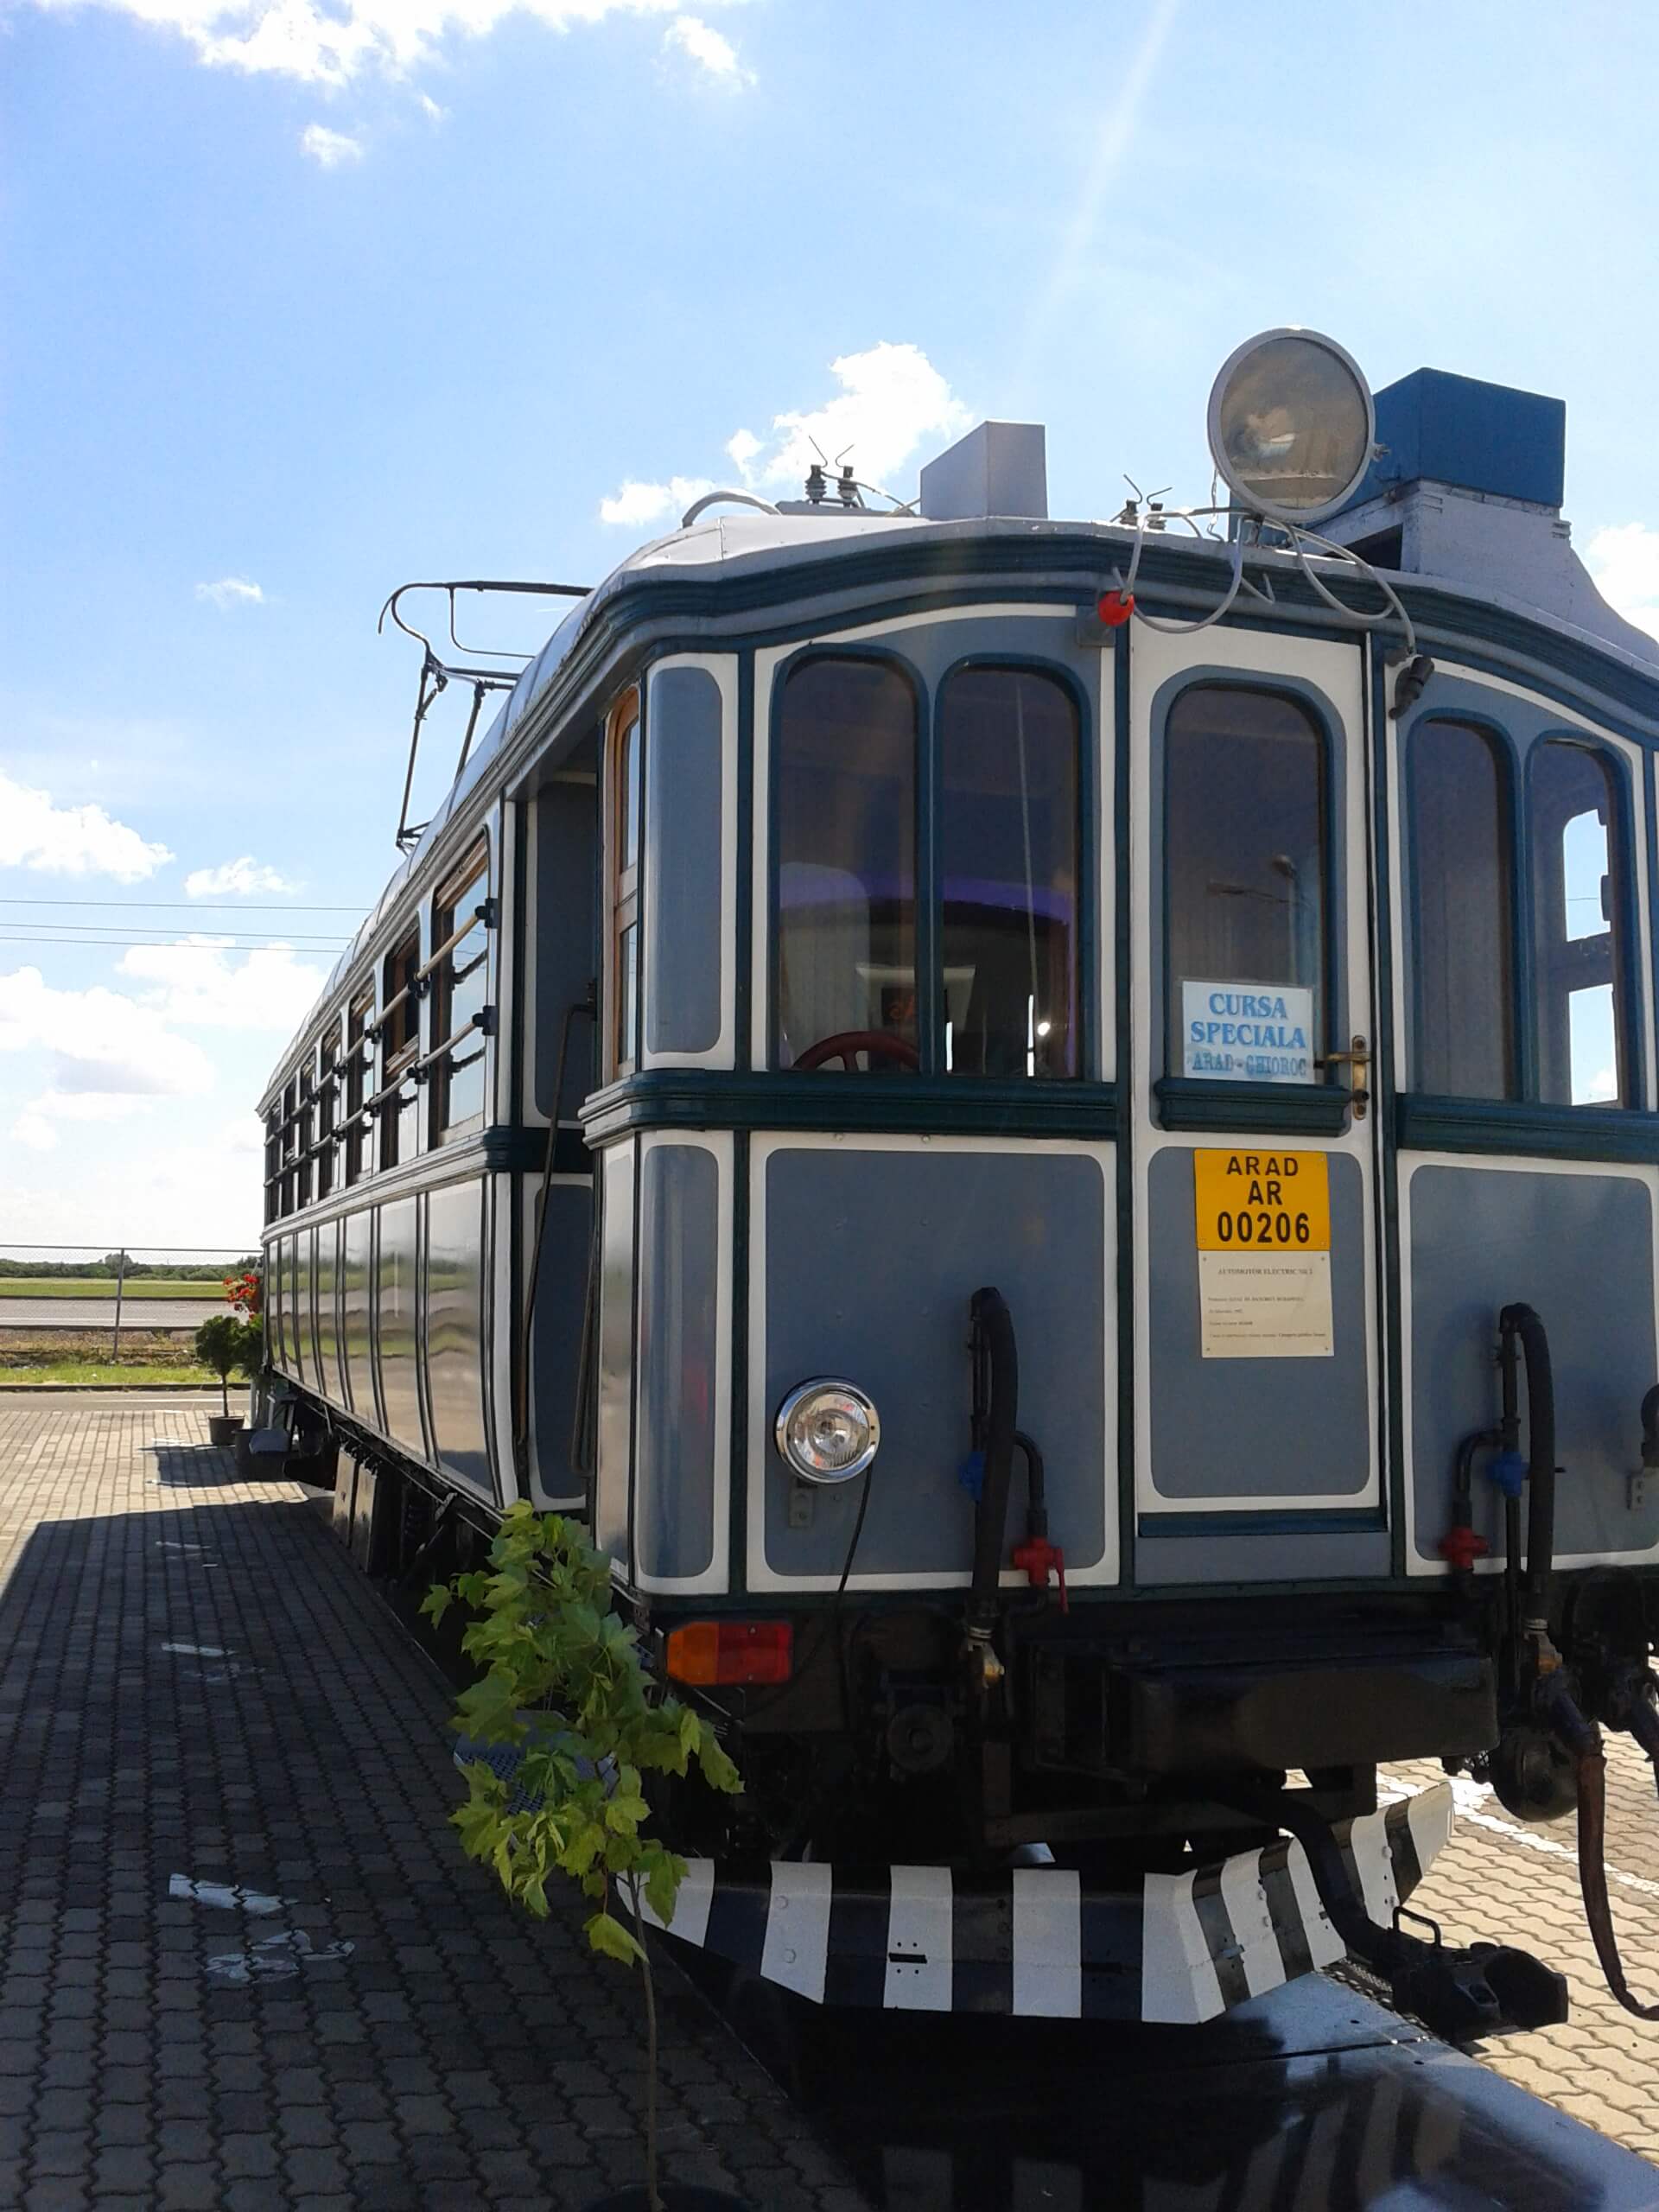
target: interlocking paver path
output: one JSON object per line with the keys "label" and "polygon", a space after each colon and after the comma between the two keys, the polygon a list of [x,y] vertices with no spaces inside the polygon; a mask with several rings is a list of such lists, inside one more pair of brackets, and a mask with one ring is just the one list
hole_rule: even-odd
{"label": "interlocking paver path", "polygon": [[[462,1859],[444,1816],[461,1792],[448,1752],[447,1689],[293,1484],[238,1482],[229,1454],[206,1446],[206,1410],[40,1408],[10,1402],[0,1416],[0,2207],[238,2212],[574,2209],[639,2175],[644,2063],[636,1980],[587,1953],[575,1898],[541,1927],[511,1911],[490,1878]],[[670,1967],[663,1977],[665,2164],[677,2178],[737,2189],[770,2212],[858,2212],[864,2202],[759,2068]]]}
{"label": "interlocking paver path", "polygon": [[[1484,2044],[1480,2054],[1496,2070],[1651,2160],[1659,2161],[1659,2023],[1646,2023],[1624,2012],[1607,1992],[1586,1924],[1579,1888],[1573,1821],[1531,1827],[1511,1819],[1488,1789],[1459,1781],[1458,1812],[1450,1842],[1412,1899],[1413,1908],[1440,1920],[1448,1942],[1509,1941],[1532,1950],[1568,1978],[1572,2016],[1566,2024]],[[1659,1999],[1659,1803],[1652,1767],[1627,1735],[1605,1737],[1608,1764],[1607,1859],[1610,1895],[1628,1978],[1643,2001]],[[1414,1789],[1442,1778],[1438,1764],[1424,1762],[1394,1768],[1385,1780]]]}

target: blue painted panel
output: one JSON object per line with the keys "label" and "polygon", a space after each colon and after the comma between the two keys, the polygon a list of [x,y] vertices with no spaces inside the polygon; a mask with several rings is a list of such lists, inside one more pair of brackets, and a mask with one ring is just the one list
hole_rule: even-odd
{"label": "blue painted panel", "polygon": [[416,1238],[417,1201],[412,1196],[379,1207],[378,1301],[378,1358],[384,1424],[389,1434],[417,1459],[426,1458],[417,1377]]}
{"label": "blue painted panel", "polygon": [[1148,1586],[1300,1582],[1387,1577],[1390,1568],[1389,1532],[1334,1529],[1329,1534],[1306,1531],[1141,1537],[1135,1547],[1136,1581]]}
{"label": "blue painted panel", "polygon": [[722,849],[721,700],[718,684],[708,670],[671,668],[652,677],[649,693],[646,749],[644,1002],[647,1052],[700,1052],[712,1049],[719,1039],[721,991],[721,942]]}
{"label": "blue painted panel", "polygon": [[[1627,1476],[1640,1465],[1640,1399],[1659,1376],[1656,1351],[1652,1202],[1641,1180],[1594,1172],[1547,1173],[1459,1164],[1419,1166],[1409,1181],[1414,1535],[1420,1554],[1433,1558],[1449,1523],[1454,1452],[1463,1435],[1493,1425],[1501,1408],[1496,1355],[1497,1312],[1518,1300],[1535,1306],[1549,1336],[1556,1402],[1558,1459],[1557,1554],[1643,1550],[1659,1541],[1659,1499],[1634,1513],[1627,1508]],[[1496,1494],[1479,1471],[1476,1469],[1476,1526],[1501,1556],[1502,1516]]]}
{"label": "blue painted panel", "polygon": [[1186,1149],[1165,1148],[1149,1162],[1147,1233],[1149,1256],[1150,1421],[1154,1479],[1160,1496],[1239,1502],[1262,1497],[1355,1495],[1370,1480],[1371,1437],[1364,1291],[1363,1181],[1357,1161],[1344,1154],[1329,1155],[1334,1353],[1329,1357],[1204,1359],[1201,1352],[1193,1154]]}
{"label": "blue painted panel", "polygon": [[607,1149],[602,1156],[600,1309],[598,1336],[598,1406],[594,1528],[594,1544],[616,1560],[630,1564],[630,1476],[632,1455],[635,1141],[628,1141]]}
{"label": "blue painted panel", "polygon": [[[971,1567],[973,1506],[957,1476],[969,1446],[969,1300],[981,1285],[998,1287],[1011,1306],[1020,1355],[1019,1419],[1045,1457],[1052,1535],[1074,1571],[1097,1563],[1104,1552],[1105,1509],[1117,1411],[1104,1405],[1106,1181],[1112,1163],[1033,1145],[1017,1153],[867,1150],[829,1144],[774,1153],[764,1164],[766,1274],[752,1294],[766,1297],[765,1402],[768,1422],[790,1389],[817,1375],[842,1376],[870,1394],[884,1425],[855,1573],[965,1574]],[[788,1526],[792,1483],[768,1438],[763,1465],[749,1477],[764,1484],[766,1560],[778,1573],[839,1576],[847,1554],[860,1484],[813,1491],[809,1526]],[[1022,1472],[1017,1466],[1009,1519],[1011,1545],[1023,1529]]]}
{"label": "blue painted panel", "polygon": [[592,1192],[587,1185],[556,1181],[548,1190],[540,1274],[532,1325],[532,1414],[535,1459],[531,1478],[538,1501],[585,1504],[585,1478],[575,1471],[571,1459],[572,1427],[591,1237]]}
{"label": "blue painted panel", "polygon": [[637,1360],[639,1383],[634,1534],[637,1572],[642,1576],[688,1577],[704,1573],[715,1557],[715,1402],[729,1384],[716,1364],[716,1289],[722,1255],[718,1237],[718,1164],[714,1154],[699,1145],[657,1145],[644,1154],[640,1179],[639,1338]]}
{"label": "blue painted panel", "polygon": [[1389,451],[1369,473],[1353,503],[1376,495],[1389,483],[1427,478],[1478,492],[1559,507],[1564,495],[1565,402],[1552,397],[1427,367],[1408,375],[1374,395],[1377,438]]}
{"label": "blue painted panel", "polygon": [[485,1420],[483,1376],[483,1185],[472,1182],[434,1190],[428,1198],[428,1319],[426,1337],[427,1386],[436,1459],[454,1476],[493,1497],[495,1489]]}

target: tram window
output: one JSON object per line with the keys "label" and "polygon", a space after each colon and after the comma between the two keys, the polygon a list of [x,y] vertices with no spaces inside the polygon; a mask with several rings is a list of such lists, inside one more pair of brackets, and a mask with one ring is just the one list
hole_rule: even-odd
{"label": "tram window", "polygon": [[1465,723],[1436,720],[1421,724],[1411,739],[1409,776],[1415,907],[1414,956],[1417,1020],[1416,1089],[1430,1094],[1500,1100],[1516,1095],[1512,980],[1513,898],[1509,779],[1503,757],[1487,734]]}
{"label": "tram window", "polygon": [[382,1090],[389,1093],[381,1109],[381,1166],[388,1167],[411,1156],[417,1148],[418,1093],[414,1083],[404,1078],[419,1054],[419,1027],[416,972],[419,966],[419,933],[414,929],[387,957],[384,964],[384,992],[380,1033]]}
{"label": "tram window", "polygon": [[308,1067],[300,1075],[297,1147],[297,1202],[302,1208],[309,1201],[312,1188],[315,1125],[314,1078]]}
{"label": "tram window", "polygon": [[279,1217],[280,1203],[282,1116],[279,1104],[268,1110],[265,1119],[264,1166],[264,1215],[267,1224]]}
{"label": "tram window", "polygon": [[917,700],[908,679],[886,663],[827,657],[804,661],[791,672],[783,690],[774,759],[774,800],[777,841],[778,986],[774,1065],[861,1068],[887,1074],[918,1065],[916,889]]}
{"label": "tram window", "polygon": [[347,1021],[347,1054],[345,1090],[346,1128],[343,1177],[347,1186],[355,1184],[365,1173],[373,1170],[372,1128],[362,1112],[368,1092],[368,1074],[372,1065],[370,1038],[374,1001],[371,992],[352,1001]]}
{"label": "tram window", "polygon": [[619,1076],[632,1072],[637,1061],[639,1028],[639,870],[641,822],[642,753],[638,695],[632,692],[613,715],[611,750],[612,963],[613,1012],[611,1035],[613,1071]]}
{"label": "tram window", "polygon": [[434,1067],[434,1128],[436,1138],[481,1120],[485,1106],[484,1032],[469,1025],[483,1022],[487,984],[488,925],[478,915],[485,907],[488,885],[486,856],[476,854],[439,896],[435,914],[435,936],[439,948],[464,931],[433,970],[434,1050],[446,1039],[456,1039],[454,1049],[436,1061]]}
{"label": "tram window", "polygon": [[1323,738],[1307,709],[1288,697],[1241,686],[1204,684],[1183,691],[1170,713],[1165,737],[1169,1072],[1215,1072],[1189,1066],[1183,986],[1205,982],[1221,994],[1289,988],[1308,996],[1290,1003],[1287,1028],[1300,1027],[1298,1012],[1310,1014],[1307,1061],[1323,1050],[1326,963],[1326,768]]}
{"label": "tram window", "polygon": [[280,1211],[284,1217],[295,1210],[296,1192],[296,1158],[297,1144],[296,1102],[296,1084],[291,1079],[285,1087],[283,1095],[282,1147],[283,1166]]}
{"label": "tram window", "polygon": [[985,668],[960,671],[945,685],[940,702],[940,861],[944,1008],[943,1065],[952,1073],[1063,1077],[1077,1073],[1078,714],[1071,696],[1053,679],[1026,670]]}
{"label": "tram window", "polygon": [[1604,753],[1572,741],[1551,739],[1534,748],[1529,774],[1535,979],[1540,1096],[1546,1103],[1580,1105],[1628,1103],[1630,1096],[1624,1014],[1624,935],[1621,914],[1624,864],[1613,766]]}
{"label": "tram window", "polygon": [[320,1070],[317,1090],[317,1141],[315,1185],[318,1199],[329,1196],[334,1179],[334,1134],[338,1116],[337,1092],[338,1031],[323,1040],[320,1051]]}

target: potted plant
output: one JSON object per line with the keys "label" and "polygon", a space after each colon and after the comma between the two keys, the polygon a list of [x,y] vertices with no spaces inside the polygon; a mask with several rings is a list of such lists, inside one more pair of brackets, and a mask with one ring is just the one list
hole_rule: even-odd
{"label": "potted plant", "polygon": [[[645,2184],[608,2196],[588,2212],[743,2212],[742,2202],[721,2191],[658,2181],[657,2003],[642,1899],[660,1920],[670,1921],[686,1864],[645,1831],[652,1813],[642,1790],[647,1770],[686,1777],[694,1762],[706,1783],[722,1792],[741,1789],[737,1771],[707,1722],[671,1698],[659,1696],[642,1662],[633,1630],[612,1609],[610,1565],[573,1524],[520,1501],[507,1510],[483,1568],[433,1586],[422,1608],[435,1623],[458,1598],[479,1611],[461,1638],[461,1649],[486,1669],[460,1697],[454,1726],[473,1741],[513,1745],[519,1755],[508,1782],[480,1758],[466,1765],[469,1797],[451,1816],[467,1855],[493,1867],[510,1898],[539,1919],[549,1914],[545,1880],[556,1870],[575,1879],[594,1906],[583,1929],[593,1949],[641,1972],[647,2041]],[[631,1927],[612,1910],[621,1900]]]}
{"label": "potted plant", "polygon": [[216,1446],[232,1445],[243,1425],[243,1416],[231,1414],[228,1400],[228,1376],[235,1370],[251,1375],[262,1357],[263,1338],[259,1326],[228,1313],[213,1315],[200,1324],[194,1336],[194,1350],[198,1359],[219,1376],[221,1391],[221,1415],[209,1417],[210,1440]]}

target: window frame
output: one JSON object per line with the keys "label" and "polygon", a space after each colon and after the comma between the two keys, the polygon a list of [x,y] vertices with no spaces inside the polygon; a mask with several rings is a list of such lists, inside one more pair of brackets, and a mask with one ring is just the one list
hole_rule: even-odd
{"label": "window frame", "polygon": [[1508,1088],[1501,1097],[1479,1102],[1497,1107],[1526,1103],[1530,1095],[1529,1030],[1524,1003],[1530,966],[1528,942],[1530,898],[1524,789],[1525,765],[1509,732],[1489,716],[1449,706],[1419,715],[1407,734],[1402,753],[1402,830],[1406,855],[1405,887],[1409,928],[1408,1033],[1411,1089],[1420,1096],[1465,1094],[1429,1094],[1421,1083],[1426,1057],[1424,1006],[1420,983],[1423,937],[1422,865],[1416,830],[1416,763],[1424,734],[1437,727],[1453,726],[1473,733],[1485,742],[1493,757],[1498,785],[1498,810],[1508,890],[1509,986],[1506,1008],[1510,1027]]}
{"label": "window frame", "polygon": [[[1333,709],[1319,692],[1281,677],[1219,668],[1185,671],[1161,689],[1153,708],[1157,759],[1154,792],[1158,900],[1157,984],[1162,1004],[1153,1006],[1154,1068],[1163,1082],[1191,1083],[1207,1090],[1219,1087],[1211,1077],[1186,1077],[1183,1057],[1173,1049],[1178,1033],[1179,1010],[1175,993],[1172,938],[1172,854],[1169,759],[1171,725],[1182,702],[1201,690],[1236,692],[1271,699],[1292,708],[1305,719],[1317,743],[1319,782],[1320,905],[1319,1015],[1312,1057],[1317,1068],[1350,1032],[1348,926],[1344,892],[1355,858],[1344,850],[1344,818],[1348,776],[1357,772],[1338,744]],[[1283,1098],[1319,1094],[1332,1087],[1323,1075],[1310,1084],[1267,1081],[1254,1086]]]}
{"label": "window frame", "polygon": [[[612,706],[605,719],[601,786],[604,829],[602,842],[607,919],[605,950],[605,1067],[608,1080],[621,1080],[639,1071],[644,1033],[642,893],[646,834],[645,753],[645,736],[643,685],[630,685]],[[629,780],[623,772],[624,747],[631,730],[636,751],[639,802],[638,842],[632,866],[626,865],[626,833]],[[623,941],[630,929],[632,932],[632,1052],[623,1052]]]}
{"label": "window frame", "polygon": [[480,837],[435,894],[433,907],[434,953],[429,960],[425,989],[431,1004],[433,1038],[428,1051],[431,1100],[429,1141],[434,1147],[455,1141],[483,1127],[490,1116],[486,1087],[476,1111],[452,1122],[448,1117],[449,1080],[456,1055],[449,1033],[450,1005],[455,984],[454,959],[460,946],[448,942],[456,934],[460,913],[475,889],[477,914],[461,926],[468,938],[475,929],[481,932],[481,946],[476,958],[484,969],[485,998],[466,1038],[474,1041],[466,1058],[486,1054],[486,1039],[492,1033],[493,1008],[488,999],[493,929],[490,847],[487,839]]}
{"label": "window frame", "polygon": [[[1491,1112],[1494,1116],[1592,1116],[1600,1120],[1647,1110],[1647,1022],[1643,1001],[1643,947],[1638,846],[1648,778],[1620,746],[1596,732],[1524,715],[1512,725],[1459,701],[1434,707],[1414,718],[1401,744],[1399,824],[1404,855],[1402,875],[1410,927],[1402,988],[1407,995],[1408,1080],[1400,1095],[1409,1101],[1438,1099],[1422,1088],[1420,861],[1415,834],[1413,765],[1420,731],[1434,723],[1455,723],[1477,731],[1491,745],[1509,785],[1505,814],[1511,912],[1510,1013],[1515,1089],[1503,1099],[1477,1099],[1452,1093],[1447,1103],[1460,1111]],[[1611,916],[1616,1046],[1620,1048],[1621,1100],[1566,1103],[1543,1099],[1538,995],[1534,785],[1537,766],[1549,745],[1567,745],[1596,755],[1611,779],[1614,809],[1609,849],[1616,884]]]}
{"label": "window frame", "polygon": [[[935,944],[933,1032],[923,1067],[957,1084],[1031,1083],[1043,1089],[1091,1080],[1097,1065],[1095,948],[1097,897],[1094,723],[1086,691],[1066,664],[1035,656],[983,651],[963,655],[946,666],[922,702],[925,722],[918,732],[919,763],[927,787],[918,782],[918,834],[922,841],[918,880],[919,943],[923,896],[930,899],[930,926]],[[1052,683],[1068,700],[1075,719],[1073,851],[1075,858],[1073,1006],[1075,1071],[1065,1074],[1013,1077],[959,1073],[945,1067],[944,1033],[948,1010],[943,965],[944,896],[944,842],[941,801],[944,786],[945,709],[949,688],[959,674],[1027,674]]]}
{"label": "window frame", "polygon": [[[1538,730],[1528,744],[1523,765],[1519,849],[1525,904],[1522,970],[1517,983],[1524,1026],[1524,1103],[1548,1111],[1606,1116],[1644,1110],[1646,1101],[1646,1052],[1641,995],[1634,769],[1618,749],[1594,734],[1552,723]],[[1538,922],[1535,897],[1535,789],[1539,764],[1551,747],[1569,747],[1596,757],[1609,783],[1612,817],[1608,825],[1608,872],[1614,894],[1608,922],[1618,1095],[1614,1100],[1566,1102],[1544,1100],[1537,948]]]}
{"label": "window frame", "polygon": [[373,1064],[372,1040],[374,1033],[376,994],[373,980],[348,1000],[346,1020],[345,1096],[343,1186],[351,1187],[375,1172],[374,1116],[365,1111],[372,1090],[370,1077]]}
{"label": "window frame", "polygon": [[[402,1089],[418,1061],[421,1050],[421,932],[419,915],[413,915],[378,962],[381,1010],[374,1027],[378,1046],[378,1167],[383,1170],[405,1162],[405,1153],[400,1140],[402,1118],[411,1102],[402,1099]],[[420,1114],[410,1116],[415,1141],[407,1157],[417,1157],[420,1151]]]}
{"label": "window frame", "polygon": [[338,1119],[338,1067],[340,1030],[337,1015],[318,1041],[317,1054],[315,1173],[315,1195],[320,1201],[332,1195],[335,1181],[335,1125]]}

